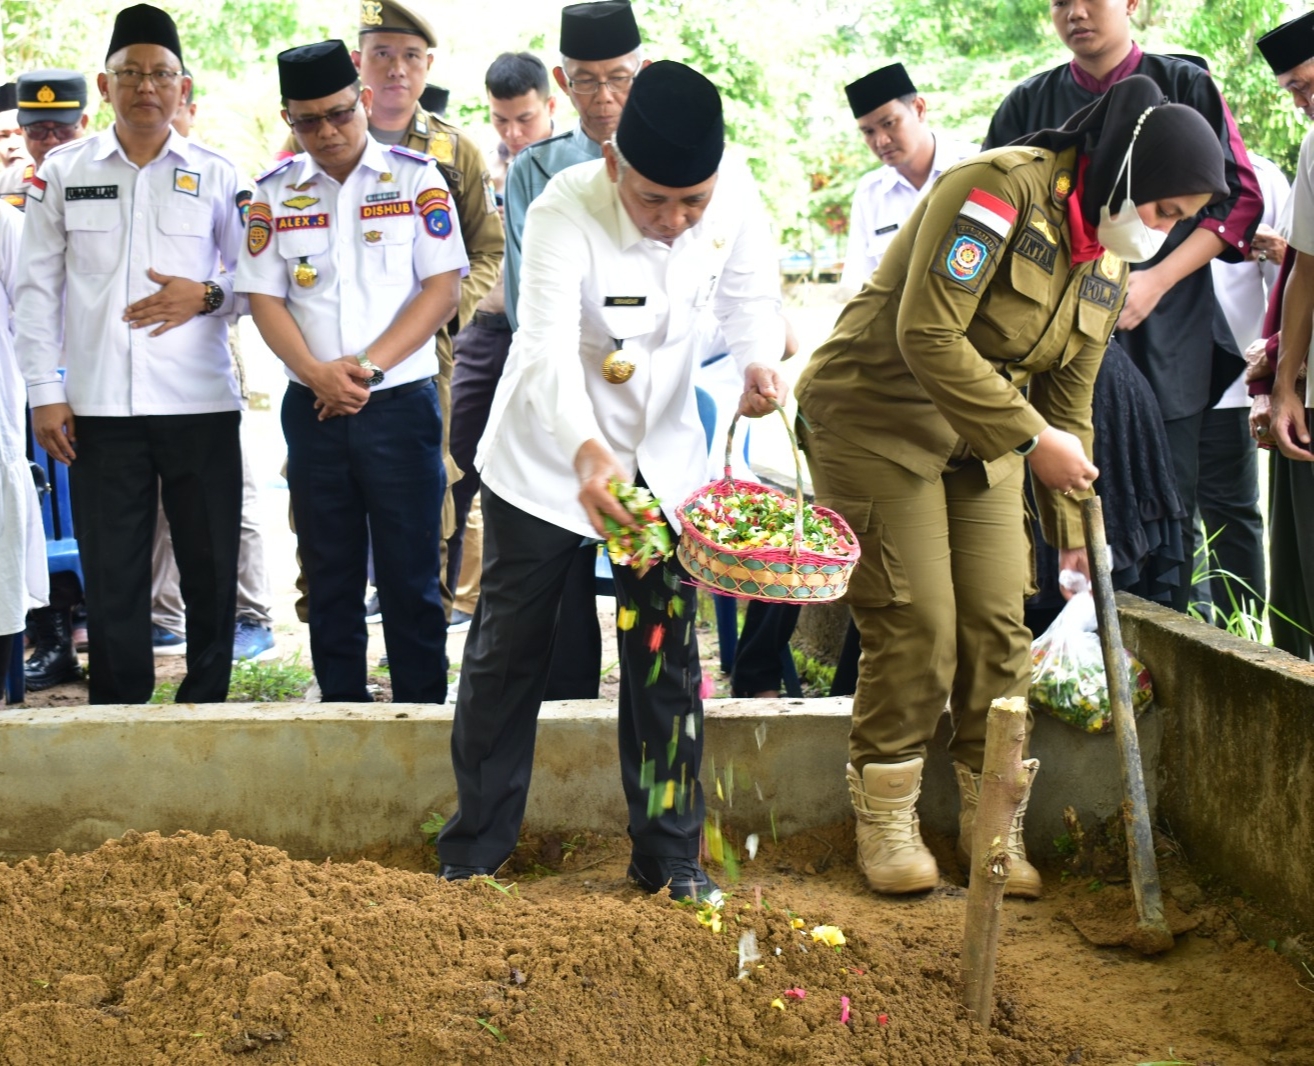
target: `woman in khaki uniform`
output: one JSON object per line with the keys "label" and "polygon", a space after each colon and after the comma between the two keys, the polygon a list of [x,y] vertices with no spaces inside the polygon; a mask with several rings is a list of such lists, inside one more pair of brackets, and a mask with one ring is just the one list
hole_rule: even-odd
{"label": "woman in khaki uniform", "polygon": [[[1027,694],[1031,635],[1023,623],[1023,600],[1031,577],[1023,501],[1024,466],[1032,468],[1045,536],[1060,550],[1061,566],[1088,572],[1078,506],[1099,474],[1090,461],[1092,384],[1126,292],[1127,260],[1150,257],[1166,232],[1227,191],[1218,139],[1198,112],[1167,103],[1149,78],[1125,79],[1063,127],[965,161],[945,172],[890,247],[875,275],[843,311],[829,340],[817,350],[797,387],[817,501],[842,513],[859,536],[863,555],[847,595],[863,648],[853,712],[848,778],[858,820],[859,859],[870,884],[880,892],[915,892],[937,883],[937,864],[920,839],[915,809],[925,748],[947,703],[956,721],[951,750],[961,788],[963,844],[969,842],[984,747],[985,717],[992,699]],[[1039,896],[1040,876],[1026,860],[1020,828],[1024,802],[1010,838],[1010,895]]]}

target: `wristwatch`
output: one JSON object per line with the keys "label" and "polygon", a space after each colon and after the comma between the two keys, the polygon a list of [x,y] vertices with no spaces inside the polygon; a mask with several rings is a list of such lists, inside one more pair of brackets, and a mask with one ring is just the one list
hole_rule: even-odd
{"label": "wristwatch", "polygon": [[1030,439],[1014,449],[1015,454],[1026,456],[1030,455],[1036,448],[1039,442],[1039,434]]}
{"label": "wristwatch", "polygon": [[224,301],[224,293],[221,287],[213,280],[207,280],[203,282],[206,288],[204,296],[204,309],[199,313],[206,315],[213,313],[221,307]]}
{"label": "wristwatch", "polygon": [[384,379],[384,371],[369,360],[367,351],[363,351],[356,356],[358,363],[361,367],[371,371],[373,375],[362,383],[368,388],[372,388],[382,383]]}

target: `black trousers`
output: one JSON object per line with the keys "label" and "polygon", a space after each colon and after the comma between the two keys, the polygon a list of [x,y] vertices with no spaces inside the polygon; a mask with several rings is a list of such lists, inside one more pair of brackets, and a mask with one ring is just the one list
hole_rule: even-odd
{"label": "black trousers", "polygon": [[96,635],[89,648],[89,696],[91,704],[146,703],[154,690],[154,658],[151,634],[151,552],[160,501],[172,529],[186,619],[187,673],[177,692],[177,702],[213,703],[225,701],[231,672],[242,490],[239,411],[187,415],[76,418],[77,456],[69,471],[76,530],[83,569],[89,630]]}
{"label": "black trousers", "polygon": [[368,702],[364,592],[367,584],[367,559],[371,541],[394,702],[444,702],[447,693],[443,654],[446,626],[439,585],[439,552],[445,473],[442,457],[442,425],[434,383],[426,380],[374,393],[358,414],[319,421],[313,391],[290,382],[282,407],[282,424],[288,447],[288,478],[300,552],[309,590],[308,620],[313,664],[325,702]]}
{"label": "black trousers", "polygon": [[1306,660],[1311,658],[1311,635],[1314,631],[1314,464],[1288,459],[1274,450],[1270,455],[1269,498],[1271,585],[1269,624],[1275,646]]}
{"label": "black trousers", "polygon": [[[438,848],[442,863],[497,868],[516,847],[530,783],[537,725],[562,591],[581,537],[508,504],[484,487],[482,498],[485,526],[483,588],[466,641],[453,728],[452,751],[459,807],[440,834]],[[701,677],[694,626],[697,599],[683,572],[672,559],[640,579],[630,567],[614,567],[618,603],[638,612],[634,626],[621,632],[621,680],[618,721],[618,747],[632,843],[637,852],[656,856],[696,858],[704,811],[699,775],[703,742],[702,704],[698,694]]]}
{"label": "black trousers", "polygon": [[1185,614],[1190,604],[1192,593],[1192,578],[1195,566],[1195,554],[1200,541],[1195,523],[1188,518],[1195,513],[1198,489],[1201,434],[1205,411],[1181,419],[1165,420],[1164,424],[1177,482],[1178,494],[1188,519],[1183,525],[1183,546],[1185,550],[1185,562],[1181,565],[1179,582],[1172,592],[1172,608]]}
{"label": "black trousers", "polygon": [[1210,409],[1204,413],[1199,444],[1199,467],[1197,487],[1197,505],[1205,536],[1210,538],[1208,569],[1235,575],[1243,584],[1220,574],[1210,578],[1208,595],[1223,620],[1233,612],[1232,601],[1242,606],[1253,599],[1261,608],[1266,596],[1263,518],[1259,506],[1258,449],[1249,432],[1249,408]]}
{"label": "black trousers", "polygon": [[[458,586],[467,519],[481,481],[474,462],[478,444],[486,428],[496,388],[502,375],[513,335],[509,330],[488,328],[477,319],[462,328],[454,340],[455,365],[452,382],[452,423],[449,444],[451,455],[464,476],[452,488],[457,528],[447,543],[447,586],[453,590]],[[590,699],[598,697],[601,668],[601,636],[597,615],[594,567],[596,547],[582,547],[573,563],[564,587],[560,615],[563,623],[558,632],[548,670],[548,687],[544,698],[551,700]]]}

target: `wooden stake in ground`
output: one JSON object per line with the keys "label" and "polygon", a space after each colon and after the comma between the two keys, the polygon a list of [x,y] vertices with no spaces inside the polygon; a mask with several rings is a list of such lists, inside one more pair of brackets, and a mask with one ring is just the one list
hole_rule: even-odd
{"label": "wooden stake in ground", "polygon": [[1123,646],[1113,590],[1101,500],[1095,497],[1082,501],[1082,513],[1092,585],[1115,732],[1119,753],[1123,791],[1122,815],[1127,836],[1129,869],[1138,915],[1138,930],[1130,945],[1149,956],[1170,950],[1175,942],[1165,918],[1149,818],[1143,770],[1131,698],[1129,671]]}
{"label": "wooden stake in ground", "polygon": [[1000,911],[1011,864],[1007,844],[1014,818],[1028,787],[1031,774],[1023,765],[1022,754],[1026,738],[1027,702],[1024,698],[994,699],[988,712],[983,771],[972,841],[972,865],[968,896],[962,962],[963,1001],[975,1020],[988,1026],[993,1008],[993,985],[999,934]]}

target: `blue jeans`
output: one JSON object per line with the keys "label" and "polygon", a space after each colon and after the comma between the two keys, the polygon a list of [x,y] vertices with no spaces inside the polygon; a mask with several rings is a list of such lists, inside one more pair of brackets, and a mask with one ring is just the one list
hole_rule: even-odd
{"label": "blue jeans", "polygon": [[368,702],[366,653],[368,640],[364,606],[369,546],[373,540],[374,565],[395,702],[443,702],[446,697],[445,639],[446,623],[440,595],[439,550],[445,475],[442,459],[442,424],[434,384],[427,380],[376,392],[358,414],[318,421],[313,391],[291,382],[282,404],[282,424],[288,448],[288,480],[301,557],[309,587],[310,644],[315,673],[326,702]]}

